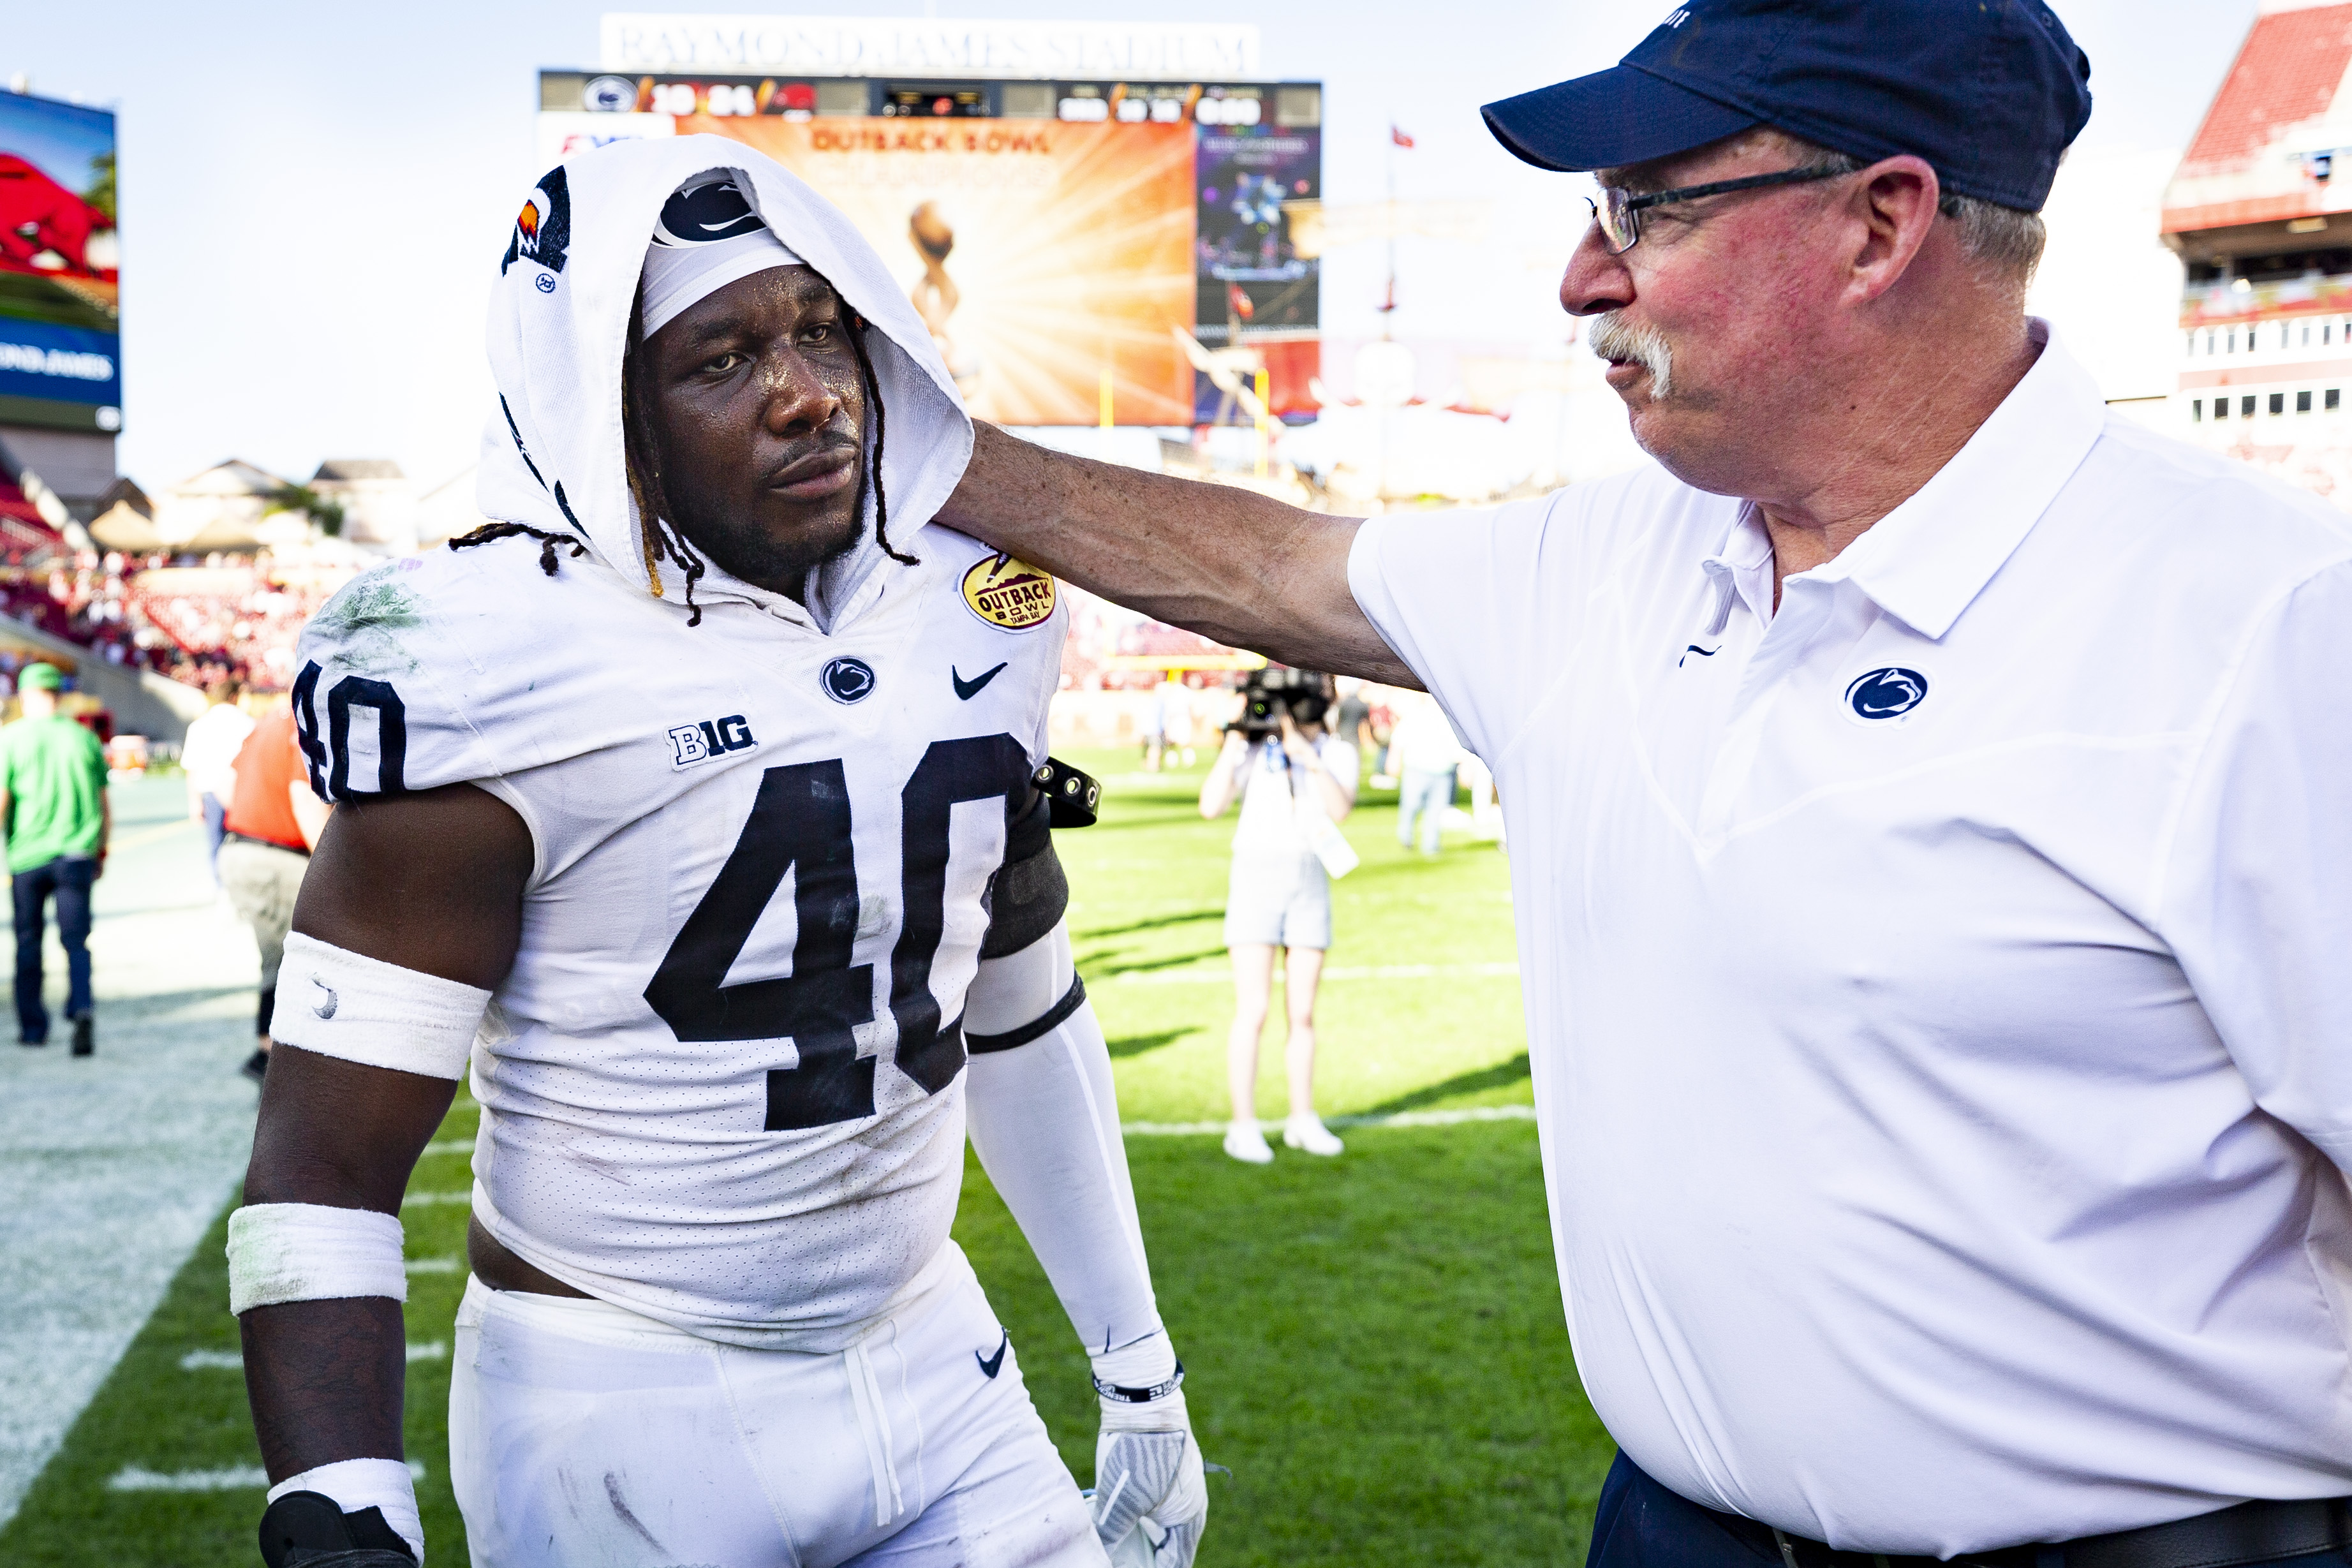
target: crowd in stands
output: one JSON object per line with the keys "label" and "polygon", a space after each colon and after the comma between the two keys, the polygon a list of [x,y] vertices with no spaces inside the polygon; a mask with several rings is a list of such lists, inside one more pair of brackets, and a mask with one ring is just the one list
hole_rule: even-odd
{"label": "crowd in stands", "polygon": [[[1061,683],[1063,690],[1150,690],[1162,680],[1160,667],[1147,662],[1151,658],[1214,658],[1233,651],[1198,634],[1154,621],[1064,584],[1070,605],[1069,637],[1064,652]],[[1217,683],[1227,683],[1227,674],[1216,672]]]}
{"label": "crowd in stands", "polygon": [[0,567],[0,615],[89,648],[109,664],[147,669],[205,689],[231,677],[257,690],[284,689],[294,674],[292,652],[301,626],[341,583],[310,571],[292,579],[277,570],[268,554],[174,559],[169,556],[53,552],[45,559],[13,558]]}

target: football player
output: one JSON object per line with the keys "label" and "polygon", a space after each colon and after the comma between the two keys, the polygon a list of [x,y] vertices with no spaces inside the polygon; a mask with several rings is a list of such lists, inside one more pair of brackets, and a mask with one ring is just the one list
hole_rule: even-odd
{"label": "football player", "polygon": [[[341,807],[308,875],[280,983],[280,1029],[229,1258],[256,1426],[272,1482],[262,1549],[272,1568],[395,1568],[425,1554],[403,1442],[402,1194],[467,1067],[481,1111],[449,1417],[452,1481],[479,1568],[714,1565],[1191,1563],[1207,1506],[1176,1359],[1156,1310],[1124,1159],[1107,1048],[1073,970],[1041,771],[1065,626],[1052,580],[927,521],[959,480],[972,431],[930,336],[878,258],[839,213],[770,160],[722,138],[691,137],[611,145],[554,169],[530,195],[494,284],[489,347],[499,405],[486,439],[479,499],[492,523],[440,552],[377,568],[331,599],[304,635],[294,702],[315,785]],[[1031,1405],[1013,1350],[950,1235],[967,1130],[1089,1351],[1103,1415],[1092,1503],[1084,1500]]]}

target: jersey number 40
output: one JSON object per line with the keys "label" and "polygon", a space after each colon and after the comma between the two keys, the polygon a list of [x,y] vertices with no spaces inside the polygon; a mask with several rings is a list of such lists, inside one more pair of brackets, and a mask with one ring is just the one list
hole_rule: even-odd
{"label": "jersey number 40", "polygon": [[[872,964],[851,964],[859,911],[850,799],[841,759],[768,768],[737,843],[713,882],[677,934],[645,992],[646,1001],[684,1043],[793,1039],[799,1063],[767,1073],[766,1131],[808,1129],[873,1115],[877,1058],[858,1056],[853,1030],[874,1018]],[[897,1022],[896,1068],[930,1094],[951,1083],[966,1059],[960,1018],[943,1028],[929,978],[943,931],[951,806],[1002,796],[1009,823],[1029,790],[1027,752],[1010,734],[934,742],[902,788],[902,927],[891,956],[890,1013]],[[789,868],[793,874],[797,931],[791,975],[727,985],[724,980]]]}

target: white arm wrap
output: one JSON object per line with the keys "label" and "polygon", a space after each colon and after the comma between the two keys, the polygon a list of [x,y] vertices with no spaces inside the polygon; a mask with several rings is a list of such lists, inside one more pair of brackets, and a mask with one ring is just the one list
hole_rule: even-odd
{"label": "white arm wrap", "polygon": [[381,1458],[361,1458],[329,1463],[294,1476],[268,1489],[265,1502],[275,1503],[280,1497],[295,1491],[312,1491],[331,1499],[345,1513],[356,1513],[373,1506],[380,1509],[386,1523],[407,1542],[420,1568],[425,1559],[423,1530],[414,1486],[416,1472],[404,1461]]}
{"label": "white arm wrap", "polygon": [[316,1053],[383,1068],[454,1080],[462,1079],[491,994],[485,990],[389,963],[292,932],[286,942],[272,1028],[272,1038]]}
{"label": "white arm wrap", "polygon": [[[1082,1005],[1052,1029],[1018,1047],[971,1055],[966,1101],[971,1136],[984,1168],[1021,1227],[1087,1350],[1093,1352],[1128,1345],[1160,1330],[1126,1161],[1110,1059],[1091,1005]],[[982,1032],[1006,1033],[1052,1010],[1073,982],[1066,930],[1060,926],[1020,952],[983,963],[967,1002],[967,1020],[979,1020]],[[987,986],[1004,986],[1013,996],[982,996]]]}
{"label": "white arm wrap", "polygon": [[1046,1014],[1064,996],[1075,974],[1066,923],[1058,921],[1050,932],[1014,952],[982,961],[966,994],[963,1020],[966,1035],[994,1036],[1014,1031]]}
{"label": "white arm wrap", "polygon": [[231,1311],[238,1316],[257,1307],[304,1300],[381,1297],[404,1302],[406,1290],[402,1224],[396,1216],[369,1210],[298,1204],[246,1205],[230,1215],[227,1247]]}

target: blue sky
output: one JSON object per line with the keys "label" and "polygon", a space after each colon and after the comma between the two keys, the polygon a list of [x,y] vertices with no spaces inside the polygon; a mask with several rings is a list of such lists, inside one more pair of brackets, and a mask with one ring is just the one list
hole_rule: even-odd
{"label": "blue sky", "polygon": [[[127,393],[124,470],[155,487],[234,454],[299,479],[324,457],[391,456],[428,486],[468,464],[488,398],[481,347],[481,304],[515,205],[534,176],[535,70],[596,63],[598,5],[478,5],[416,0],[403,5],[87,4],[14,11],[0,41],[0,78],[26,72],[37,91],[119,109]],[[1267,74],[1326,81],[1326,199],[1363,202],[1381,195],[1391,118],[1420,143],[1396,159],[1401,197],[1497,201],[1505,217],[1493,245],[1412,241],[1403,247],[1398,336],[1542,348],[1570,336],[1549,293],[1580,182],[1524,168],[1493,144],[1477,119],[1479,103],[1613,63],[1669,6],[1486,0],[1451,8],[1376,0],[1181,9],[1164,4],[938,0],[939,16],[1239,20],[1260,26]],[[2254,14],[2252,0],[2058,0],[2057,9],[2092,58],[2097,106],[2083,146],[2174,148],[2185,142]],[[1365,248],[1331,258],[1323,296],[1326,330],[1338,337],[1375,335],[1381,262]],[[919,3],[810,5],[810,13],[902,16],[925,11]]]}

